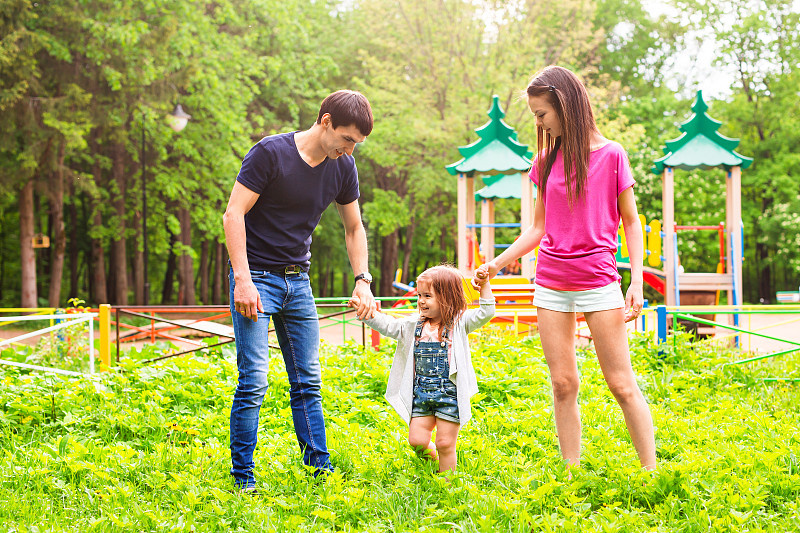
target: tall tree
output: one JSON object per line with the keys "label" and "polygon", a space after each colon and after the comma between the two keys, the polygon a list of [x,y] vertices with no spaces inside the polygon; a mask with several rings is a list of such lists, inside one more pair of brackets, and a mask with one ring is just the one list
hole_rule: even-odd
{"label": "tall tree", "polygon": [[[703,27],[694,29],[709,32],[717,49],[716,68],[733,77],[732,96],[714,108],[727,127],[728,135],[741,138],[739,152],[754,158],[753,165],[742,173],[743,217],[745,240],[744,295],[745,301],[773,301],[776,290],[795,289],[800,271],[800,249],[797,245],[796,214],[800,208],[800,176],[797,149],[800,144],[800,103],[797,98],[797,88],[800,84],[796,68],[800,61],[800,10],[792,0],[777,0],[766,2],[709,0],[705,1],[682,1],[675,3],[693,20],[702,20]],[[704,204],[700,209],[694,204],[693,211],[708,210]]]}

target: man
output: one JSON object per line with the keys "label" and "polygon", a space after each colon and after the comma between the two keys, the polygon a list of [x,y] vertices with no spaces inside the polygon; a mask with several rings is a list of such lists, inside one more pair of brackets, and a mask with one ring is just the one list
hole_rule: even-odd
{"label": "man", "polygon": [[245,491],[255,491],[253,452],[257,443],[258,415],[268,384],[268,321],[273,320],[290,383],[290,401],[296,434],[303,456],[303,462],[314,469],[314,476],[334,470],[329,459],[321,401],[321,370],[319,360],[319,324],[308,275],[311,235],[326,207],[334,200],[345,228],[345,243],[356,282],[353,294],[362,303],[356,310],[359,317],[372,317],[374,301],[369,285],[372,279],[368,271],[367,241],[358,206],[359,190],[356,166],[352,154],[357,143],[363,142],[372,131],[373,117],[369,101],[358,92],[342,90],[331,94],[322,102],[316,123],[308,130],[268,136],[257,143],[245,157],[233,188],[223,220],[230,261],[230,301],[236,342],[239,377],[232,405],[230,422],[232,466],[231,471],[237,487]]}

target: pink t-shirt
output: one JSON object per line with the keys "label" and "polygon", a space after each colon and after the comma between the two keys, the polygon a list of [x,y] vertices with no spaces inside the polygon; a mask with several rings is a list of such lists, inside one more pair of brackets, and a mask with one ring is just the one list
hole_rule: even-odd
{"label": "pink t-shirt", "polygon": [[[625,150],[617,142],[611,142],[590,153],[585,196],[575,201],[571,211],[568,202],[562,152],[558,152],[546,184],[545,207],[545,233],[541,241],[536,265],[535,280],[538,285],[554,290],[573,291],[599,288],[621,279],[616,267],[617,233],[620,221],[618,197],[621,192],[635,184]],[[538,187],[540,182],[535,161],[529,176]]]}

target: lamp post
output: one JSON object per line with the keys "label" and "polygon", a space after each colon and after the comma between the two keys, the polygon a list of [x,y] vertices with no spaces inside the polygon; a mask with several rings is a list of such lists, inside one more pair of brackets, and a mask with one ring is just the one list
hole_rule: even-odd
{"label": "lamp post", "polygon": [[191,118],[191,115],[185,113],[181,105],[178,103],[173,111],[168,117],[170,127],[176,132],[180,132],[184,129],[188,122]]}
{"label": "lamp post", "polygon": [[[143,249],[143,258],[144,266],[143,279],[144,305],[149,305],[149,295],[150,289],[148,272],[149,260],[147,220],[146,166],[146,131],[145,114],[142,110],[142,130],[141,151],[142,173],[141,178],[142,200],[142,227]],[[173,112],[168,117],[169,126],[176,132],[182,131],[192,117],[185,112],[180,104],[177,104]]]}
{"label": "lamp post", "polygon": [[141,186],[142,192],[142,228],[143,250],[143,301],[144,305],[149,305],[149,286],[148,271],[147,216],[146,176],[145,140],[146,136],[145,113],[142,109],[142,141],[141,145],[142,151],[141,159],[142,163]]}

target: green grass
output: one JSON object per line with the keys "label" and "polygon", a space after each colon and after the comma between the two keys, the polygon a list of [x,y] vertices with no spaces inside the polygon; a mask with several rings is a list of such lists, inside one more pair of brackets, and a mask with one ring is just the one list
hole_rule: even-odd
{"label": "green grass", "polygon": [[605,386],[592,351],[579,353],[584,444],[583,466],[568,480],[559,455],[553,421],[548,376],[538,339],[518,340],[491,328],[473,342],[473,357],[481,388],[472,419],[459,438],[459,471],[448,482],[415,456],[405,443],[406,428],[382,398],[394,344],[386,342],[378,353],[353,345],[323,348],[324,398],[330,449],[338,473],[320,484],[302,467],[288,407],[288,385],[280,354],[273,357],[270,388],[262,408],[262,427],[256,452],[257,475],[264,496],[252,498],[231,493],[228,420],[236,373],[229,346],[205,356],[181,357],[143,368],[135,359],[124,358],[122,368],[96,379],[69,379],[0,368],[0,531],[761,531],[795,531],[800,523],[800,392],[797,385],[763,384],[758,376],[797,374],[797,359],[785,358],[746,368],[720,367],[732,354],[709,347],[693,347],[683,335],[660,350],[648,338],[632,337],[633,362],[656,423],[659,468],[655,473],[641,472],[619,409]]}

